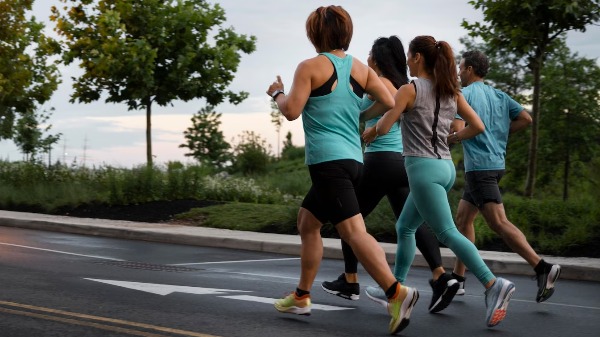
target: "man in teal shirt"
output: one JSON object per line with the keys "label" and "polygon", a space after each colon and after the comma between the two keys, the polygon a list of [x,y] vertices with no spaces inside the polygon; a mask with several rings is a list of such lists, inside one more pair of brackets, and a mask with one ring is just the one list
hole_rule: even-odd
{"label": "man in teal shirt", "polygon": [[[524,108],[505,93],[484,83],[489,67],[489,62],[485,54],[479,51],[469,51],[463,54],[459,67],[459,73],[464,97],[485,124],[485,131],[473,138],[463,141],[465,172],[465,189],[456,214],[456,225],[461,232],[474,243],[475,237],[473,222],[479,211],[490,228],[496,232],[513,251],[521,256],[533,267],[537,277],[538,289],[536,302],[544,302],[554,293],[554,285],[560,274],[560,266],[547,263],[534,251],[523,234],[506,216],[498,183],[504,174],[505,166],[506,147],[509,134],[526,128],[531,124],[532,118]],[[457,259],[453,275],[461,284],[458,295],[464,294],[464,280],[465,266]]]}

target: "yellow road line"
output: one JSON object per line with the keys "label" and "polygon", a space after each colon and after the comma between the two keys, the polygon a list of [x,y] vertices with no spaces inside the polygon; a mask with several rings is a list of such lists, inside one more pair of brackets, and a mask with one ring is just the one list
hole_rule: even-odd
{"label": "yellow road line", "polygon": [[[0,301],[0,305],[38,311],[55,314],[98,321],[102,322],[106,322],[124,325],[132,327],[148,329],[167,333],[176,334],[193,337],[219,337],[212,335],[204,334],[195,332],[170,328],[135,322],[77,313],[60,310],[17,303],[12,302]],[[148,337],[162,336],[141,331],[126,329],[113,326],[60,317],[9,309],[0,307],[0,311],[3,312],[57,321],[72,324],[90,326],[96,327],[100,329],[117,331],[139,336]]]}
{"label": "yellow road line", "polygon": [[142,331],[134,330],[96,323],[66,318],[35,313],[24,311],[14,310],[0,307],[0,312],[3,312],[11,314],[31,317],[71,324],[74,325],[86,326],[95,328],[105,330],[133,335],[137,336],[146,337],[164,337],[163,335],[159,335]]}

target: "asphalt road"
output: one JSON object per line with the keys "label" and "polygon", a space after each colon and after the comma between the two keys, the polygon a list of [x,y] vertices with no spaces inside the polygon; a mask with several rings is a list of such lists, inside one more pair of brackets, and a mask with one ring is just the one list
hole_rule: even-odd
{"label": "asphalt road", "polygon": [[[334,279],[342,272],[343,264],[338,260],[324,260],[312,291],[313,311],[309,317],[277,313],[272,305],[273,300],[294,289],[299,276],[299,258],[292,256],[248,251],[155,243],[0,227],[0,337],[91,336],[193,336],[197,337],[230,336],[386,336],[389,318],[383,309],[362,295],[360,301],[349,301],[327,294],[320,289],[321,281]],[[491,330],[484,325],[485,308],[482,287],[470,276],[467,281],[467,295],[458,298],[440,314],[430,314],[426,311],[432,294],[428,285],[429,271],[423,268],[413,268],[409,275],[409,284],[419,289],[421,297],[411,317],[411,324],[400,334],[404,336],[535,336],[554,337],[597,336],[600,329],[600,282],[560,280],[555,294],[547,303],[535,303],[536,282],[525,276],[501,275],[515,282],[517,289],[511,302],[506,320]],[[361,269],[361,289],[374,284],[371,278]]]}

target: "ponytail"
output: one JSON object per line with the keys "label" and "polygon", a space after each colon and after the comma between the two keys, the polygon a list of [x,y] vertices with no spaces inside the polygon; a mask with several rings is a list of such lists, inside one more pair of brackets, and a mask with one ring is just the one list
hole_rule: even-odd
{"label": "ponytail", "polygon": [[403,85],[408,83],[406,57],[403,45],[400,39],[396,36],[390,36],[389,38],[383,37],[378,38],[374,43],[371,49],[371,56],[377,65],[383,76],[392,82],[392,83],[396,89]]}
{"label": "ponytail", "polygon": [[453,97],[458,94],[460,89],[458,81],[458,75],[456,69],[456,64],[451,46],[446,41],[436,41],[432,36],[418,36],[410,42],[409,49],[413,54],[420,53],[425,60],[425,70],[433,76],[434,88],[437,94],[441,97]]}
{"label": "ponytail", "polygon": [[456,64],[451,46],[446,41],[436,41],[437,59],[434,66],[433,73],[436,80],[436,90],[440,97],[449,96],[453,97],[458,94],[459,91],[458,76],[456,68]]}

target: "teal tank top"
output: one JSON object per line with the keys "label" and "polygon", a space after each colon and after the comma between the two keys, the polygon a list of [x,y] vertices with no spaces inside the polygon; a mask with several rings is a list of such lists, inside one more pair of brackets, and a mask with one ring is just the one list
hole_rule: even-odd
{"label": "teal tank top", "polygon": [[[366,146],[365,153],[374,152],[394,152],[403,153],[403,148],[400,128],[398,121],[392,125],[390,131],[386,134],[381,136],[377,136],[374,141]],[[375,102],[370,100],[365,93],[362,102],[360,111],[365,110]],[[382,116],[379,116],[365,122],[365,128],[374,127]]]}
{"label": "teal tank top", "polygon": [[347,54],[343,59],[329,53],[321,53],[331,61],[337,72],[337,84],[334,90],[327,95],[316,97],[309,97],[302,113],[303,126],[305,137],[305,161],[307,165],[311,165],[334,160],[351,159],[363,163],[361,141],[359,133],[359,113],[362,99],[353,92],[350,83],[350,75],[353,57]]}

